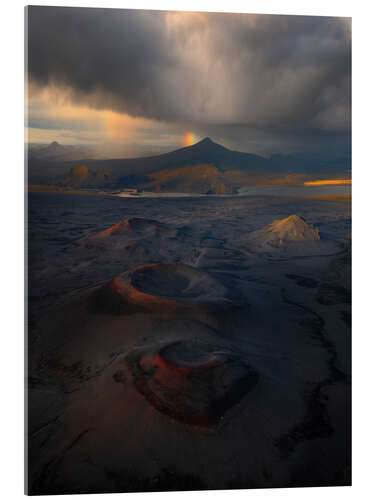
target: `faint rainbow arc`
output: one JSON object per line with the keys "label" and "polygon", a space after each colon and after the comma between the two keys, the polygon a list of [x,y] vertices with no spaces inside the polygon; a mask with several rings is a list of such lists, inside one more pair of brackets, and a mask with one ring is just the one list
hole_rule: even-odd
{"label": "faint rainbow arc", "polygon": [[193,132],[186,132],[184,136],[184,141],[183,139],[184,145],[185,146],[189,146],[193,145],[196,141],[196,137]]}

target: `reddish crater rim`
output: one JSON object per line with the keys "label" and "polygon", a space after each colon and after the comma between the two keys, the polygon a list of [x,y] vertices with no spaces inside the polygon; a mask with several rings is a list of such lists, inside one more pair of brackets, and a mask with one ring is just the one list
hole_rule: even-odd
{"label": "reddish crater rim", "polygon": [[132,374],[134,386],[156,410],[176,420],[187,424],[208,427],[214,427],[221,423],[224,416],[230,408],[239,403],[245,395],[254,388],[258,381],[258,374],[250,367],[241,360],[241,355],[225,349],[214,344],[209,344],[196,340],[181,339],[163,346],[156,344],[137,349],[129,353],[126,359],[126,363]]}
{"label": "reddish crater rim", "polygon": [[152,294],[146,293],[132,285],[131,280],[128,273],[125,273],[113,279],[109,285],[109,288],[116,293],[120,294],[126,300],[132,303],[148,307],[153,307],[159,305],[175,308],[178,306],[178,302],[167,297],[161,297]]}
{"label": "reddish crater rim", "polygon": [[132,271],[128,271],[117,276],[95,292],[91,303],[94,310],[101,310],[119,314],[130,314],[142,311],[169,315],[184,310],[200,309],[202,307],[225,306],[231,301],[227,297],[227,289],[209,275],[193,267],[178,263],[167,263],[159,264],[155,263],[137,267]]}
{"label": "reddish crater rim", "polygon": [[125,232],[142,231],[146,230],[150,228],[159,226],[160,224],[157,220],[134,217],[121,221],[110,227],[94,235],[93,238],[100,238],[120,234]]}

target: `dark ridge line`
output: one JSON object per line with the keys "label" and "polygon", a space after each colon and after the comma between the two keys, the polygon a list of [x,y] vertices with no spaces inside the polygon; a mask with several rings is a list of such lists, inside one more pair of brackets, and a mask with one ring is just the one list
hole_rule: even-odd
{"label": "dark ridge line", "polygon": [[50,425],[56,422],[64,414],[60,414],[46,422],[40,426],[31,433],[29,435],[30,438],[34,438],[38,433]]}

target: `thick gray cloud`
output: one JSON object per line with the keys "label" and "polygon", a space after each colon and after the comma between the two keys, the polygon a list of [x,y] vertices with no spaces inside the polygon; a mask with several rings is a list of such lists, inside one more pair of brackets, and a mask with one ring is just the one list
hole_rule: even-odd
{"label": "thick gray cloud", "polygon": [[271,134],[304,132],[308,134],[343,133],[346,137],[350,126],[351,40],[351,24],[349,19],[332,18],[265,15],[190,13],[47,7],[30,7],[29,12],[29,77],[31,82],[39,86],[57,86],[67,92],[72,100],[99,109],[112,109],[133,115],[160,120],[191,124],[205,129],[211,125],[225,127],[244,127],[250,130],[267,131]]}

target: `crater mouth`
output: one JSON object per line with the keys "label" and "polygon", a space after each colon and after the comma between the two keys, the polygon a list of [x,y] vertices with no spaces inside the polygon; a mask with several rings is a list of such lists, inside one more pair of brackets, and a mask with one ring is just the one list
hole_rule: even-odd
{"label": "crater mouth", "polygon": [[206,273],[202,272],[194,267],[178,263],[166,263],[138,267],[131,275],[131,285],[141,292],[152,295],[157,296],[173,298],[179,300],[199,300],[224,294],[224,288],[215,280]]}
{"label": "crater mouth", "polygon": [[158,227],[162,227],[162,225],[159,221],[152,219],[148,219],[136,217],[129,219],[126,222],[126,226],[128,230],[133,231],[144,231],[150,229],[155,229]]}
{"label": "crater mouth", "polygon": [[179,263],[163,263],[161,264],[151,264],[140,266],[131,271],[123,273],[116,277],[109,283],[95,292],[92,297],[92,304],[96,310],[118,313],[130,313],[139,311],[160,312],[174,312],[182,308],[217,304],[222,305],[231,303],[227,289],[219,282],[206,273],[193,267]]}
{"label": "crater mouth", "polygon": [[226,362],[227,355],[222,351],[213,349],[211,345],[200,342],[183,342],[179,341],[168,345],[161,350],[159,356],[165,363],[167,365],[178,368],[186,368],[186,370],[191,370],[198,369],[202,371],[217,366]]}
{"label": "crater mouth", "polygon": [[229,410],[240,402],[255,386],[258,380],[258,374],[242,360],[239,354],[229,351],[218,346],[194,340],[181,340],[156,348],[151,347],[135,350],[127,356],[127,364],[132,374],[135,387],[156,410],[182,423],[210,428],[218,426],[223,420]]}

